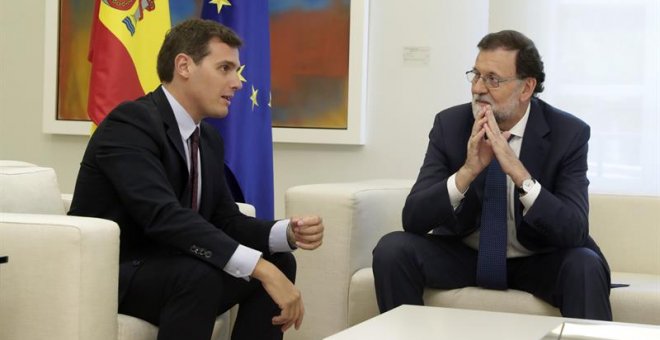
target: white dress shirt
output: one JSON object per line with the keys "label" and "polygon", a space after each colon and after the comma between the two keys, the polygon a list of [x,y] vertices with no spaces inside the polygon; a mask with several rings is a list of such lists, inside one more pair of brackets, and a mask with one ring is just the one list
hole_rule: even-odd
{"label": "white dress shirt", "polygon": [[[227,273],[235,277],[240,278],[248,279],[253,272],[256,265],[262,254],[262,252],[240,244],[223,269]],[[183,143],[188,170],[190,171],[190,137],[198,126],[187,112],[163,85],[162,88],[171,107],[178,125]],[[280,252],[290,252],[294,250],[289,245],[287,240],[286,231],[290,220],[286,219],[275,223],[269,235],[269,249],[271,253]],[[197,158],[200,171],[200,176],[198,176],[198,197],[197,202],[200,202],[202,187],[201,165],[202,159],[200,152]]]}

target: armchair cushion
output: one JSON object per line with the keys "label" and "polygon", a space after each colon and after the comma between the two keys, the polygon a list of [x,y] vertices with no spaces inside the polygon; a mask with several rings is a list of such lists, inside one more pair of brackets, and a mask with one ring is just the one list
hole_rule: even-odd
{"label": "armchair cushion", "polygon": [[0,211],[5,212],[13,212],[43,214],[52,214],[65,215],[65,209],[58,186],[55,171],[50,168],[31,166],[12,166],[11,164],[3,165],[8,161],[3,161],[0,165]]}

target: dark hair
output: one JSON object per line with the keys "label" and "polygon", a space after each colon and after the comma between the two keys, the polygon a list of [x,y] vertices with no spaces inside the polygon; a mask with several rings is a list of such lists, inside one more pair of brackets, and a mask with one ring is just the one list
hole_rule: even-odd
{"label": "dark hair", "polygon": [[525,78],[530,77],[535,78],[537,82],[534,91],[534,95],[543,92],[544,88],[543,84],[545,77],[543,62],[537,49],[533,41],[521,33],[513,30],[504,30],[499,32],[489,34],[482,38],[477,47],[481,50],[492,50],[500,48],[512,51],[518,51],[516,58],[516,75],[520,78]]}
{"label": "dark hair", "polygon": [[235,32],[219,23],[211,20],[191,19],[182,22],[176,26],[172,27],[166,35],[158,55],[157,62],[157,72],[161,82],[169,82],[173,80],[174,64],[174,58],[180,53],[184,53],[190,56],[197,65],[205,56],[209,54],[208,44],[211,39],[216,37],[231,47],[236,48],[242,46],[242,41]]}

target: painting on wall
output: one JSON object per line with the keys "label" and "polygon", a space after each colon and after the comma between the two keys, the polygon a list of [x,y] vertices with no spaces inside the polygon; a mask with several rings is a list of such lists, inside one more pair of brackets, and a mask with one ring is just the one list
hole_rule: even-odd
{"label": "painting on wall", "polygon": [[45,42],[44,46],[43,131],[49,133],[86,135],[90,133],[91,124],[87,115],[87,97],[89,86],[89,77],[91,66],[87,61],[87,55],[94,2],[90,1],[59,0],[45,2]]}
{"label": "painting on wall", "polygon": [[273,137],[276,142],[288,142],[336,144],[364,144],[366,92],[366,71],[368,12],[368,0],[271,0],[269,4],[270,16],[272,73],[272,105]]}
{"label": "painting on wall", "polygon": [[57,107],[56,114],[58,120],[78,120],[89,121],[86,111],[87,107],[87,96],[89,89],[89,77],[91,66],[87,59],[88,50],[94,5],[94,1],[82,1],[60,0],[60,17],[58,31],[58,52]]}
{"label": "painting on wall", "polygon": [[[355,144],[364,143],[364,134],[366,79],[367,20],[368,0],[270,0],[271,60],[273,138],[275,142]],[[94,6],[94,1],[70,0],[46,1],[45,42],[45,64],[43,125],[46,133],[89,134],[91,126],[87,113],[87,100],[91,67],[87,59]],[[198,16],[201,0],[169,1],[173,24],[186,18]]]}

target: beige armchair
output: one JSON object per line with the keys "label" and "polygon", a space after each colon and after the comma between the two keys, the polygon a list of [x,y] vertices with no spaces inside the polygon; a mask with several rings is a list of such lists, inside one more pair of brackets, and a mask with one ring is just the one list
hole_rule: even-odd
{"label": "beige armchair", "polygon": [[[286,340],[320,339],[378,315],[371,264],[373,249],[380,237],[393,230],[401,230],[401,210],[412,185],[413,180],[373,180],[350,183],[332,183],[297,186],[287,190],[285,206],[287,216],[299,215],[304,212],[313,212],[324,217],[325,232],[323,245],[318,251],[296,253],[298,264],[297,283],[303,294],[306,310],[305,321],[299,332],[288,332]],[[638,323],[660,324],[660,227],[660,197],[609,195],[591,195],[590,230],[610,263],[613,283],[627,283],[631,286],[613,289],[610,296],[614,321]],[[526,292],[514,290],[502,291],[487,290],[474,287],[449,290],[426,289],[424,299],[426,304],[436,306],[558,316],[559,310]]]}
{"label": "beige armchair", "polygon": [[[116,223],[102,219],[66,216],[72,196],[60,194],[54,169],[16,161],[0,161],[0,256],[8,256],[8,262],[0,265],[0,339],[99,340],[156,340],[157,327],[142,320],[117,313],[118,285],[119,229]],[[229,312],[217,317],[212,340],[230,339]],[[240,209],[245,215],[255,216],[254,208],[246,204],[239,204]]]}

